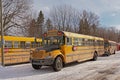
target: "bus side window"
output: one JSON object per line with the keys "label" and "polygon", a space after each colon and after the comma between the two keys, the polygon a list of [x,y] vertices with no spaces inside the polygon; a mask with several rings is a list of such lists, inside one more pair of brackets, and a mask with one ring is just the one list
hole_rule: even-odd
{"label": "bus side window", "polygon": [[101,46],[103,46],[103,41],[101,41]]}
{"label": "bus side window", "polygon": [[20,44],[20,48],[25,48],[25,41],[21,41]]}
{"label": "bus side window", "polygon": [[91,45],[92,40],[90,39],[88,39],[88,46],[92,46]]}
{"label": "bus side window", "polygon": [[109,43],[107,42],[105,42],[104,45],[104,47],[109,47]]}
{"label": "bus side window", "polygon": [[83,45],[82,42],[82,38],[79,38],[79,44],[77,45],[82,46]]}
{"label": "bus side window", "polygon": [[88,39],[84,39],[84,46],[88,46]]}
{"label": "bus side window", "polygon": [[30,48],[31,46],[30,47],[31,42],[26,42],[25,47],[26,48]]}
{"label": "bus side window", "polygon": [[112,43],[109,43],[109,46],[112,46]]}
{"label": "bus side window", "polygon": [[97,46],[101,46],[99,44],[99,40],[97,40]]}
{"label": "bus side window", "polygon": [[98,40],[95,40],[95,46],[98,46]]}
{"label": "bus side window", "polygon": [[12,48],[13,46],[12,41],[5,41],[5,48]]}
{"label": "bus side window", "polygon": [[67,40],[67,45],[72,45],[72,38],[66,38]]}
{"label": "bus side window", "polygon": [[19,43],[20,42],[16,41],[14,43],[14,48],[19,48]]}
{"label": "bus side window", "polygon": [[37,42],[36,45],[36,47],[40,47],[40,42]]}
{"label": "bus side window", "polygon": [[86,39],[82,38],[82,45],[85,46],[85,40]]}
{"label": "bus side window", "polygon": [[0,40],[0,49],[2,45],[1,41]]}
{"label": "bus side window", "polygon": [[36,47],[35,42],[31,42],[31,47],[34,48]]}
{"label": "bus side window", "polygon": [[79,38],[73,38],[73,44],[74,46],[78,46],[79,44]]}

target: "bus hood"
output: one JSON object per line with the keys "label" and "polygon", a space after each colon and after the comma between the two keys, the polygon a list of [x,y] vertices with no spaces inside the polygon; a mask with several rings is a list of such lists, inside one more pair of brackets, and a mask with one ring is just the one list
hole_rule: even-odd
{"label": "bus hood", "polygon": [[55,45],[51,45],[53,46],[48,46],[37,48],[36,48],[35,52],[34,50],[32,55],[31,53],[31,58],[34,59],[43,59],[49,55],[50,54],[46,54],[46,53],[51,51],[59,49],[58,48],[58,44],[57,46]]}
{"label": "bus hood", "polygon": [[36,48],[37,51],[45,50],[46,52],[50,52],[50,51],[59,49],[59,46],[57,45],[48,45],[50,46],[39,47],[41,48]]}

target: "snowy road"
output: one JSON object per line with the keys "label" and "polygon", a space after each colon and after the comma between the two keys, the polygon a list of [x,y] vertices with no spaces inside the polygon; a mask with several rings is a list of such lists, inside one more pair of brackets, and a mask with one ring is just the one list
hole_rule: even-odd
{"label": "snowy road", "polygon": [[27,63],[29,64],[25,64],[14,66],[10,66],[4,67],[0,66],[0,80],[6,79],[7,80],[120,80],[120,52],[118,52],[114,55],[112,55],[108,57],[99,57],[97,61],[89,61],[81,63],[73,63],[66,65],[67,66],[62,69],[62,70],[58,72],[54,72],[51,67],[42,67],[42,69],[40,70],[34,70],[31,66],[31,64]]}

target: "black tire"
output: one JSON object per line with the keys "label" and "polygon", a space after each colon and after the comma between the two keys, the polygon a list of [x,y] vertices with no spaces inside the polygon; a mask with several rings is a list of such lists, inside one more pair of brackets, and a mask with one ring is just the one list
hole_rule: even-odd
{"label": "black tire", "polygon": [[32,67],[37,70],[41,68],[43,66],[39,65],[36,65],[32,64]]}
{"label": "black tire", "polygon": [[108,56],[110,56],[110,52],[109,51],[105,54]]}
{"label": "black tire", "polygon": [[104,56],[110,56],[110,52],[109,51],[105,51]]}
{"label": "black tire", "polygon": [[97,60],[98,54],[95,52],[92,60],[95,61]]}
{"label": "black tire", "polygon": [[60,71],[63,67],[63,63],[62,58],[58,56],[55,60],[53,64],[53,70],[56,71]]}
{"label": "black tire", "polygon": [[113,54],[116,54],[115,49]]}

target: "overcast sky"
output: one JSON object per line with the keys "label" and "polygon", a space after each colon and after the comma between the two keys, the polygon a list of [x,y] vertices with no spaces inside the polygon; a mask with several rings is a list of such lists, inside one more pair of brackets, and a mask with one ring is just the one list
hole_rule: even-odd
{"label": "overcast sky", "polygon": [[79,10],[84,10],[82,9],[89,11],[90,11],[96,14],[100,17],[100,23],[104,26],[115,26],[120,29],[120,0],[34,0],[33,10],[34,8],[37,13],[41,10],[42,10],[46,17],[47,16],[48,16],[50,9],[54,7],[53,6],[61,5],[63,4],[70,5],[74,8],[78,9]]}

